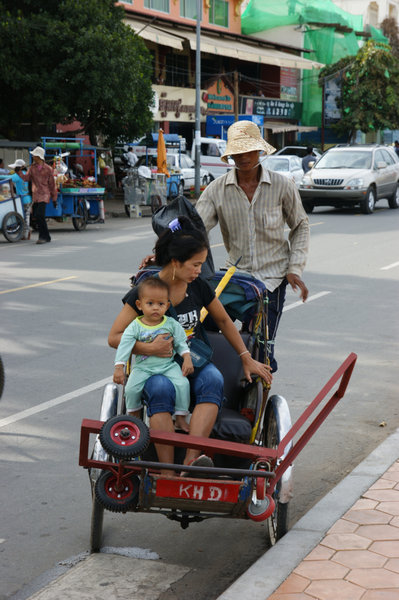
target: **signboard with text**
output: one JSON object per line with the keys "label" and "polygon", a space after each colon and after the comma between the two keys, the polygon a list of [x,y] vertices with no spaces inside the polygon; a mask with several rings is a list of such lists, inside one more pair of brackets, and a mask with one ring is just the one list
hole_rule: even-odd
{"label": "signboard with text", "polygon": [[202,93],[202,101],[206,103],[207,109],[207,114],[216,113],[234,113],[234,98],[233,94],[220,77],[209,87],[207,91]]}
{"label": "signboard with text", "polygon": [[287,100],[277,99],[272,99],[260,97],[253,97],[243,96],[241,99],[241,113],[249,115],[261,115],[268,119],[289,120],[300,120],[302,113],[302,103]]}

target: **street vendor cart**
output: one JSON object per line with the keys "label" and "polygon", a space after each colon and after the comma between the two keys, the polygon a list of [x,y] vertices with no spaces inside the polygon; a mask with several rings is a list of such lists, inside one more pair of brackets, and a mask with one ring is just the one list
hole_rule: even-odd
{"label": "street vendor cart", "polygon": [[[74,227],[78,231],[86,229],[88,223],[97,221],[100,217],[103,218],[103,203],[105,188],[97,185],[97,148],[93,146],[83,146],[83,138],[70,138],[42,137],[42,145],[45,150],[46,162],[52,162],[58,191],[59,189],[56,207],[51,203],[47,203],[45,217],[63,221],[70,216]],[[70,154],[74,153],[75,159],[84,158],[90,158],[94,163],[94,175],[71,179],[68,175]]]}
{"label": "street vendor cart", "polygon": [[11,183],[11,178],[4,177],[0,181],[0,227],[3,234],[7,241],[12,242],[19,241],[23,236],[25,224],[24,221],[24,215],[21,198],[13,195]]}

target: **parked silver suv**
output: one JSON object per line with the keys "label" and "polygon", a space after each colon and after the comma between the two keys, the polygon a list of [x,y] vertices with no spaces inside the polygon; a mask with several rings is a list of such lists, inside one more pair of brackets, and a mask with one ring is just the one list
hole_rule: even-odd
{"label": "parked silver suv", "polygon": [[382,198],[388,199],[389,207],[393,209],[399,207],[399,160],[394,150],[390,146],[372,145],[339,145],[330,149],[320,158],[309,172],[303,177],[299,190],[305,210],[309,213],[313,211],[314,206],[350,207],[358,204],[364,214],[371,214],[377,201]]}

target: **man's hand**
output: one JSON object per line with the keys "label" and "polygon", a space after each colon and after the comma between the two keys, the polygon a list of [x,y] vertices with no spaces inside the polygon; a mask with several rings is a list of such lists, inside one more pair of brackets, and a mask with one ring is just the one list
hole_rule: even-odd
{"label": "man's hand", "polygon": [[150,265],[155,262],[155,255],[151,254],[153,255],[148,255],[143,259],[142,260],[139,266],[139,269],[141,269],[152,266]]}
{"label": "man's hand", "polygon": [[300,293],[300,298],[301,298],[303,302],[305,302],[308,296],[308,289],[305,284],[299,276],[291,273],[290,273],[286,275],[286,278],[288,282],[291,286],[294,292],[296,292],[299,287]]}

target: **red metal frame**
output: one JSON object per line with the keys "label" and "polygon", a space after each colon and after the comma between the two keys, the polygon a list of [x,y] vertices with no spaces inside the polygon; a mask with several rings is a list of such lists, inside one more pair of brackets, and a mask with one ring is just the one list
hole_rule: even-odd
{"label": "red metal frame", "polygon": [[[271,495],[281,477],[339,401],[344,395],[350,379],[357,358],[357,354],[351,353],[334,374],[288,432],[276,449],[267,448],[256,445],[250,445],[182,434],[150,430],[151,442],[181,447],[192,448],[206,452],[210,456],[221,454],[251,459],[252,463],[260,463],[259,470],[254,470],[245,473],[255,477],[267,478],[266,493]],[[94,468],[107,469],[113,471],[117,477],[122,478],[124,470],[140,472],[143,468],[158,469],[161,465],[157,463],[147,463],[143,461],[133,461],[127,465],[93,460],[88,457],[90,434],[98,434],[103,424],[100,420],[82,419],[79,459],[79,465],[88,468]],[[293,439],[296,434],[338,381],[340,381],[339,387],[282,460],[278,462],[284,454],[285,448]],[[207,469],[199,467],[187,467],[187,470],[192,470],[194,478],[196,472],[203,470],[218,474],[227,469]],[[264,464],[270,465],[272,472],[264,470]],[[177,469],[181,469],[181,465],[168,465]]]}

